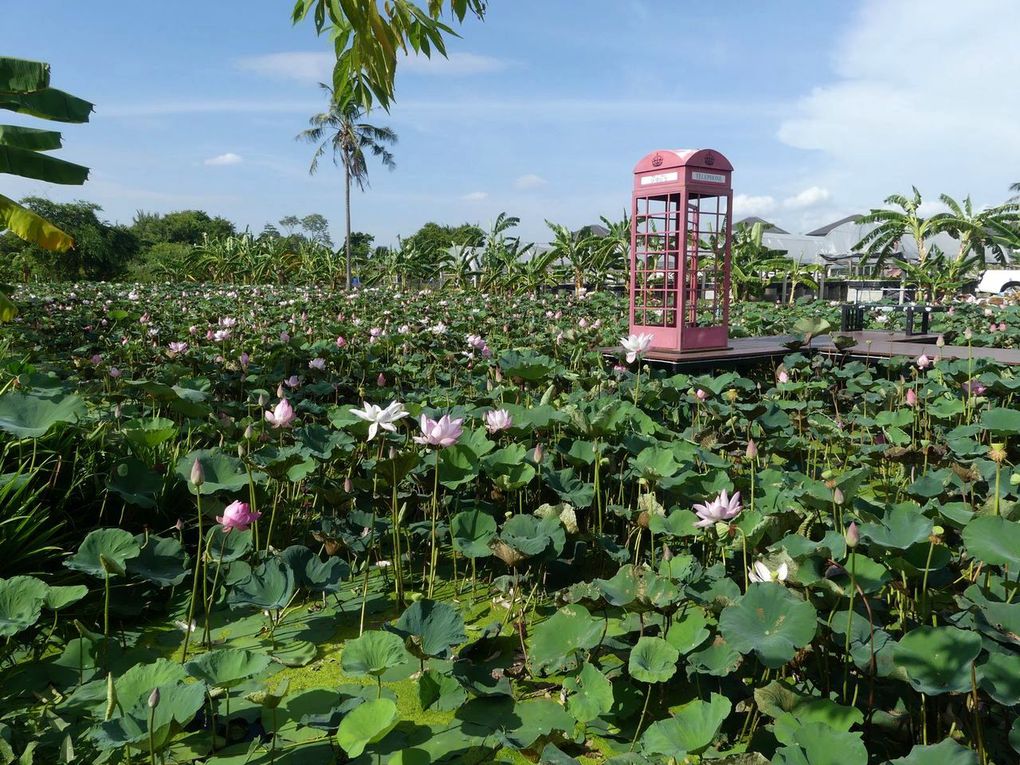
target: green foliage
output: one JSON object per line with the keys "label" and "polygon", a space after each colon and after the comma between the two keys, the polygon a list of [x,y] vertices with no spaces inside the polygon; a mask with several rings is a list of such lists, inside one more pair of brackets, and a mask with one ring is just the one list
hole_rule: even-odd
{"label": "green foliage", "polygon": [[235,225],[227,219],[217,216],[213,217],[203,210],[184,210],[165,213],[147,212],[139,210],[136,215],[129,229],[143,246],[149,248],[155,245],[174,244],[197,246],[201,244],[207,239],[225,238],[236,234]]}

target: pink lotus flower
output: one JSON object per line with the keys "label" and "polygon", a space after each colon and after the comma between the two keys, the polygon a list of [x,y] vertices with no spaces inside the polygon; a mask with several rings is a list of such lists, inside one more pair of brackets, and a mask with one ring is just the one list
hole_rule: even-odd
{"label": "pink lotus flower", "polygon": [[970,396],[982,396],[987,390],[986,386],[979,381],[975,380],[971,380],[963,383],[962,388],[965,393]]}
{"label": "pink lotus flower", "polygon": [[443,448],[454,445],[463,433],[462,427],[463,419],[459,418],[452,421],[449,415],[444,415],[437,421],[429,418],[423,414],[420,420],[420,428],[423,435],[413,439],[416,443]]}
{"label": "pink lotus flower", "polygon": [[510,428],[513,423],[510,413],[506,409],[489,410],[484,416],[485,424],[486,428],[489,433],[495,433]]}
{"label": "pink lotus flower", "polygon": [[265,419],[273,428],[284,428],[289,427],[296,417],[294,410],[286,398],[282,398],[273,410],[264,412]]}
{"label": "pink lotus flower", "polygon": [[708,394],[704,390],[700,388],[696,390],[695,395],[698,400],[703,402],[708,398]]}
{"label": "pink lotus flower", "polygon": [[250,363],[250,357],[247,352],[243,352],[239,358],[239,362],[242,369],[247,369]]}
{"label": "pink lotus flower", "polygon": [[292,375],[283,381],[283,384],[290,388],[294,389],[300,386],[300,380],[297,375]]}
{"label": "pink lotus flower", "polygon": [[1006,332],[1007,326],[1005,322],[1000,322],[998,325],[998,331],[1002,332]]}
{"label": "pink lotus flower", "polygon": [[291,338],[290,334],[285,331],[282,331],[279,336],[280,342],[285,344],[289,342]]}
{"label": "pink lotus flower", "polygon": [[260,518],[262,514],[258,512],[252,512],[248,504],[239,501],[235,501],[227,506],[224,510],[224,515],[216,517],[217,523],[221,524],[227,534],[233,530],[244,531],[248,529],[252,524]]}
{"label": "pink lotus flower", "polygon": [[704,504],[695,504],[693,508],[700,519],[694,526],[701,528],[712,527],[715,523],[728,521],[739,515],[742,510],[740,503],[740,492],[735,492],[732,497],[729,497],[726,490],[722,490],[714,500]]}
{"label": "pink lotus flower", "polygon": [[109,371],[109,377],[116,379],[121,377],[122,373],[120,369],[116,367],[111,367]]}
{"label": "pink lotus flower", "polygon": [[784,370],[780,371],[777,377],[777,381],[782,384],[788,383],[790,379],[788,373]]}
{"label": "pink lotus flower", "polygon": [[326,360],[320,357],[318,357],[308,361],[308,367],[319,371],[323,371],[326,366]]}
{"label": "pink lotus flower", "polygon": [[345,337],[340,336],[336,339],[335,343],[338,348],[344,348],[347,344]]}
{"label": "pink lotus flower", "polygon": [[173,356],[184,353],[188,350],[188,344],[183,342],[170,342],[168,345],[169,352],[171,356]]}
{"label": "pink lotus flower", "polygon": [[918,398],[916,393],[913,388],[909,388],[906,393],[905,397],[905,401],[906,405],[912,407],[916,406],[918,402]]}
{"label": "pink lotus flower", "polygon": [[922,370],[927,368],[927,367],[931,366],[932,362],[930,358],[926,354],[922,354],[917,358],[916,363],[917,367]]}
{"label": "pink lotus flower", "polygon": [[388,383],[385,376],[381,371],[378,376],[376,381],[378,387],[383,387]]}

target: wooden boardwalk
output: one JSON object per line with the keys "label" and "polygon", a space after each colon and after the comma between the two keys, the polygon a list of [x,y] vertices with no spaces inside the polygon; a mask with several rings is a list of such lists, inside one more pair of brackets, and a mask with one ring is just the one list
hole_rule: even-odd
{"label": "wooden boardwalk", "polygon": [[[838,334],[853,337],[857,343],[841,352],[833,345],[829,336],[814,338],[810,348],[802,348],[799,352],[833,355],[844,353],[860,359],[902,356],[916,358],[923,354],[933,359],[937,356],[944,358],[990,358],[1005,365],[1020,365],[1020,350],[959,346],[937,346],[938,334],[908,335],[901,332],[868,330]],[[652,349],[644,355],[644,360],[652,365],[682,371],[710,371],[717,369],[749,366],[770,362],[778,364],[784,356],[795,352],[783,344],[799,339],[795,334],[763,337],[731,338],[729,347],[724,349],[685,352],[657,349]],[[605,356],[616,358],[623,357],[622,347],[600,349]]]}

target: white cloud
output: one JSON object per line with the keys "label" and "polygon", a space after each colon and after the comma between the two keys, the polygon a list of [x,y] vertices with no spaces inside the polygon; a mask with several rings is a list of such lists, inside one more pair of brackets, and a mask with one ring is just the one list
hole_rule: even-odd
{"label": "white cloud", "polygon": [[834,78],[803,97],[779,127],[778,136],[787,145],[821,152],[829,187],[840,188],[840,197],[858,204],[876,205],[890,193],[909,193],[913,183],[929,198],[944,190],[958,197],[973,192],[977,201],[1002,201],[1020,163],[1020,99],[1011,96],[1020,77],[1020,47],[1016,43],[1016,29],[1020,27],[1020,4],[1012,0],[899,0],[866,0],[833,54]]}
{"label": "white cloud", "polygon": [[208,166],[223,166],[239,164],[243,162],[243,158],[237,154],[232,152],[229,152],[204,160],[204,164]]}
{"label": "white cloud", "polygon": [[517,178],[514,182],[514,188],[518,190],[534,190],[547,185],[548,181],[537,174],[526,174]]}
{"label": "white cloud", "polygon": [[476,191],[468,193],[462,196],[461,199],[465,201],[482,201],[488,198],[489,194],[483,191]]}
{"label": "white cloud", "polygon": [[733,199],[734,215],[741,216],[763,216],[773,211],[778,207],[775,198],[769,195],[754,196],[743,194],[736,194]]}
{"label": "white cloud", "polygon": [[816,206],[828,200],[831,195],[827,188],[816,186],[811,186],[798,193],[783,200],[783,207],[790,209],[802,209]]}
{"label": "white cloud", "polygon": [[[267,77],[313,83],[322,82],[331,83],[335,57],[332,53],[301,51],[293,51],[244,57],[234,61],[237,68]],[[466,76],[491,73],[505,70],[509,65],[508,61],[476,54],[454,52],[447,59],[436,53],[430,58],[420,55],[408,55],[398,61],[398,75],[402,72],[420,75],[451,76]]]}

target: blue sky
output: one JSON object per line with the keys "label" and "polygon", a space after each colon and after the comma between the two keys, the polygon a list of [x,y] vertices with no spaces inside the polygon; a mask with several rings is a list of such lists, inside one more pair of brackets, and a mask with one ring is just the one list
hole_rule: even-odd
{"label": "blue sky", "polygon": [[[644,153],[661,148],[713,147],[733,162],[737,214],[760,214],[793,231],[804,231],[847,214],[878,206],[886,195],[918,185],[926,199],[971,194],[978,206],[1002,201],[1020,176],[1020,47],[1015,44],[1020,4],[1009,0],[887,0],[694,3],[678,0],[492,0],[486,20],[465,23],[447,61],[408,60],[400,65],[392,113],[374,112],[369,120],[397,131],[396,171],[370,166],[371,189],[353,199],[354,228],[375,234],[378,243],[390,244],[428,221],[489,225],[501,210],[522,218],[520,233],[527,240],[546,241],[545,218],[574,227],[622,214],[629,202],[631,168]],[[5,8],[2,53],[51,62],[54,85],[97,103],[91,124],[66,127],[62,157],[93,168],[85,187],[56,187],[3,177],[0,193],[96,201],[109,219],[129,222],[136,211],[202,208],[255,230],[288,214],[323,213],[342,240],[342,174],[329,163],[309,177],[310,147],[293,139],[325,104],[316,83],[330,73],[330,45],[307,24],[291,26],[290,0],[149,2],[36,0]]]}

